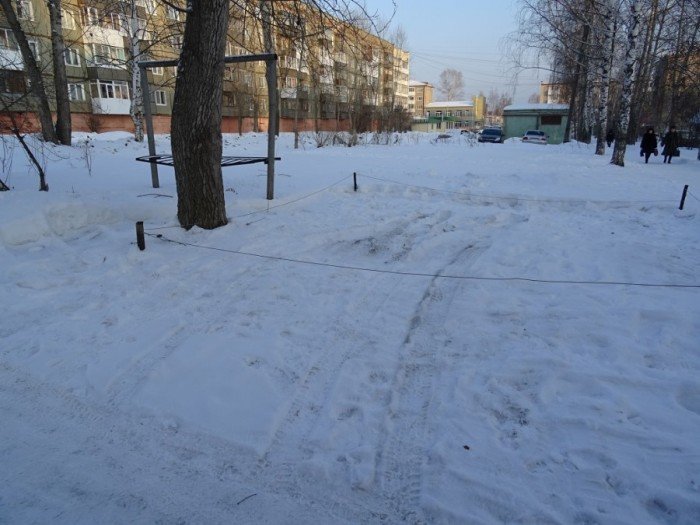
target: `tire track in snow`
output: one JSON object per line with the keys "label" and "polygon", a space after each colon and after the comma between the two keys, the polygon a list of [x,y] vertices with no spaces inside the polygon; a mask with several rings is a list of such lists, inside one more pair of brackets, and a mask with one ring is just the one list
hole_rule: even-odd
{"label": "tire track in snow", "polygon": [[[436,361],[441,346],[448,344],[448,335],[441,330],[455,296],[464,285],[463,283],[445,282],[434,276],[415,310],[400,350],[399,366],[393,382],[393,396],[383,429],[384,433],[377,459],[379,466],[377,470],[385,498],[393,502],[393,515],[403,521],[414,523],[424,523],[428,521],[421,508],[421,494],[422,472],[431,430],[428,424],[431,401],[434,385],[440,374]],[[459,252],[439,273],[459,262],[462,267],[469,267],[489,246],[471,244]]]}
{"label": "tire track in snow", "polygon": [[[299,470],[299,456],[308,460],[314,452],[308,448],[308,438],[331,396],[333,388],[344,365],[360,348],[374,348],[367,336],[360,328],[369,324],[391,298],[398,282],[393,276],[374,276],[373,281],[395,280],[397,284],[392,287],[382,285],[368,286],[360,298],[345,307],[341,319],[346,319],[333,328],[334,335],[327,335],[320,343],[342,343],[330,348],[322,348],[317,351],[320,355],[308,369],[306,375],[299,383],[286,415],[274,434],[269,445],[258,462],[260,479],[270,491],[283,488],[286,492],[301,500],[312,498],[316,505],[324,506],[329,513],[350,523],[383,521],[390,513],[389,503],[380,495],[347,487],[335,487],[324,490],[318,480],[306,480]],[[387,289],[391,291],[383,294],[376,291]]]}

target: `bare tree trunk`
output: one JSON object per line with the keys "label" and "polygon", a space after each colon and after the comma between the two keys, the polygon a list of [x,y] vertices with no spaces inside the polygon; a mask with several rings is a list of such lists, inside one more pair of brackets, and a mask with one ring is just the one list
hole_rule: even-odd
{"label": "bare tree trunk", "polygon": [[211,229],[227,224],[224,192],[221,168],[222,146],[221,126],[224,60],[226,37],[229,16],[227,0],[201,0],[194,2],[190,0],[176,84],[172,118],[172,144],[178,199],[178,219],[181,226],[188,229],[194,226]]}
{"label": "bare tree trunk", "polygon": [[627,144],[627,136],[631,109],[631,99],[634,88],[635,75],[637,64],[636,49],[639,32],[640,20],[641,15],[640,12],[641,0],[633,0],[630,10],[630,14],[627,26],[628,26],[627,43],[625,57],[625,66],[623,78],[619,115],[619,119],[616,128],[616,134],[615,145],[612,157],[611,163],[623,167]]}
{"label": "bare tree trunk", "polygon": [[[583,28],[583,32],[579,46],[577,57],[574,77],[569,103],[569,114],[565,128],[563,142],[569,142],[571,138],[571,126],[576,105],[582,72],[582,64],[585,52],[585,48],[587,44],[590,31],[590,24],[585,24]],[[576,115],[579,120],[581,119],[581,115]],[[584,70],[584,75],[586,74]]]}
{"label": "bare tree trunk", "polygon": [[134,127],[134,138],[136,142],[143,142],[144,138],[144,111],[143,88],[141,84],[141,76],[138,64],[141,60],[140,45],[139,41],[137,13],[135,0],[131,0],[129,19],[129,40],[131,59],[131,73],[132,97],[130,107],[130,114]]}
{"label": "bare tree trunk", "polygon": [[72,129],[70,105],[66,70],[65,63],[65,45],[62,32],[61,5],[61,0],[48,0],[48,5],[50,20],[55,95],[56,99],[56,124],[55,128],[58,141],[62,144],[70,146],[72,138]]}
{"label": "bare tree trunk", "polygon": [[30,79],[30,91],[35,99],[36,109],[42,132],[42,136],[43,140],[57,143],[58,141],[52,118],[51,110],[49,104],[42,76],[25,34],[18,20],[13,6],[11,0],[0,0],[0,5],[3,9],[7,21],[18,43],[23,60]]}
{"label": "bare tree trunk", "polygon": [[609,0],[605,0],[602,12],[597,15],[600,32],[601,44],[601,54],[598,58],[597,71],[599,86],[598,103],[596,109],[596,155],[603,155],[605,152],[606,141],[605,136],[607,132],[608,124],[607,111],[609,91],[609,81],[610,69],[613,58],[612,54],[614,50],[612,44],[612,30],[610,27],[613,15]]}

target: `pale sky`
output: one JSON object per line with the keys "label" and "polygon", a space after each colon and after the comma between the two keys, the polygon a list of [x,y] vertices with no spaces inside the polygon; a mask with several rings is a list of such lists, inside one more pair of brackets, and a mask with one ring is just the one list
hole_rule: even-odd
{"label": "pale sky", "polygon": [[[519,76],[517,86],[514,91],[512,65],[503,53],[502,39],[516,28],[517,0],[396,0],[397,8],[391,27],[402,26],[407,34],[407,49],[411,54],[410,71],[412,80],[426,81],[436,85],[441,71],[452,68],[462,72],[465,83],[465,96],[469,98],[481,91],[487,96],[492,88],[511,94],[515,91],[514,102],[526,102],[531,94],[538,92],[539,81],[547,81],[547,72],[523,71]],[[392,0],[366,0],[368,10],[388,19],[393,9]]]}

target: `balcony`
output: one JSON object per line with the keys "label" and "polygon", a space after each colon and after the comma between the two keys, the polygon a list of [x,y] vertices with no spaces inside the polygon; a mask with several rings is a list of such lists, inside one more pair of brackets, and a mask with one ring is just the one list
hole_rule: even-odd
{"label": "balcony", "polygon": [[[124,32],[107,27],[95,26],[89,26],[83,36],[83,40],[85,44],[100,44],[115,47],[124,47]],[[140,39],[145,40],[142,35],[138,35]]]}
{"label": "balcony", "polygon": [[105,114],[128,115],[130,112],[131,101],[127,99],[118,99],[96,98],[92,98],[92,109],[94,114]]}

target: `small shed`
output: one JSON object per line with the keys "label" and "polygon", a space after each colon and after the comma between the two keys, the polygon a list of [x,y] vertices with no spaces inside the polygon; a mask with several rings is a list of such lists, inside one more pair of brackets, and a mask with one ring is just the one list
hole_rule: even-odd
{"label": "small shed", "polygon": [[517,104],[506,106],[503,111],[505,139],[516,137],[522,137],[527,130],[542,130],[549,136],[548,144],[559,144],[563,142],[569,109],[568,104],[531,104]]}

